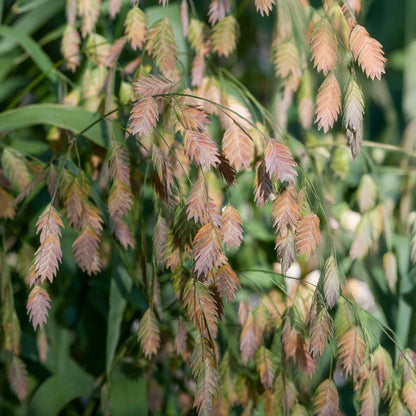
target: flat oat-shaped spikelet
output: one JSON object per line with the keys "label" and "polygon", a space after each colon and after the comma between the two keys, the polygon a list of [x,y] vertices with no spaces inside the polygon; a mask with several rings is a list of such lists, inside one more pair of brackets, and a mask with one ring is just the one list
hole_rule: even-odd
{"label": "flat oat-shaped spikelet", "polygon": [[236,208],[231,205],[227,205],[223,211],[222,216],[221,227],[220,231],[221,231],[224,243],[228,251],[233,244],[238,248],[241,244],[243,237],[242,225],[242,221],[239,213]]}
{"label": "flat oat-shaped spikelet", "polygon": [[235,168],[237,172],[243,168],[241,167],[249,168],[254,147],[253,141],[247,132],[234,123],[231,123],[224,134],[222,146],[223,146],[223,154],[229,161],[231,166]]}
{"label": "flat oat-shaped spikelet", "polygon": [[219,155],[217,146],[215,142],[210,138],[206,132],[194,131],[190,130],[186,130],[184,134],[184,143],[185,149],[188,154],[190,158],[194,159],[202,168],[209,169],[210,167],[219,163]]}
{"label": "flat oat-shaped spikelet", "polygon": [[314,407],[315,414],[319,416],[333,416],[338,414],[339,406],[339,397],[337,389],[333,381],[329,379],[326,379],[319,385],[317,389],[315,394]]}
{"label": "flat oat-shaped spikelet", "polygon": [[140,322],[140,328],[138,334],[138,340],[146,357],[149,358],[156,354],[160,344],[160,332],[157,323],[156,317],[152,309],[149,308],[145,313],[142,318]]}
{"label": "flat oat-shaped spikelet", "polygon": [[382,46],[376,39],[372,38],[364,27],[360,25],[355,25],[350,34],[350,49],[355,61],[357,61],[367,77],[372,79],[376,78],[380,81],[381,75],[385,73],[385,64],[386,60]]}
{"label": "flat oat-shaped spikelet", "polygon": [[334,123],[337,119],[341,108],[341,91],[337,80],[334,74],[330,73],[323,82],[319,88],[316,100],[315,111],[316,117],[315,121],[318,125],[318,130],[323,129],[324,133],[328,132],[329,128],[332,128]]}
{"label": "flat oat-shaped spikelet", "polygon": [[144,43],[146,39],[147,33],[147,21],[146,16],[143,11],[139,7],[135,6],[128,11],[124,24],[125,28],[125,33],[130,44],[133,49],[142,49]]}
{"label": "flat oat-shaped spikelet", "polygon": [[267,172],[271,178],[273,177],[277,180],[284,182],[293,182],[295,177],[298,175],[295,169],[296,163],[293,159],[289,149],[284,145],[280,143],[275,139],[269,139],[265,152],[264,158],[265,160],[265,167]]}
{"label": "flat oat-shaped spikelet", "polygon": [[319,227],[320,221],[318,216],[314,214],[308,214],[310,215],[305,215],[299,218],[297,224],[295,240],[296,244],[296,248],[299,254],[305,252],[308,259],[312,253],[316,252],[316,249],[320,242],[320,229]]}
{"label": "flat oat-shaped spikelet", "polygon": [[151,133],[151,132],[156,125],[159,117],[157,104],[155,100],[150,96],[141,99],[136,103],[131,112],[130,119],[130,125],[132,134],[136,134],[139,136],[145,136]]}
{"label": "flat oat-shaped spikelet", "polygon": [[260,12],[261,16],[265,16],[264,15],[268,16],[273,7],[274,3],[275,5],[275,0],[255,0],[255,6],[257,11]]}
{"label": "flat oat-shaped spikelet", "polygon": [[217,23],[214,27],[212,33],[212,40],[213,52],[217,52],[219,56],[223,55],[223,56],[227,57],[235,50],[239,31],[239,27],[237,22],[234,16],[229,15]]}
{"label": "flat oat-shaped spikelet", "polygon": [[148,53],[155,61],[160,70],[165,76],[173,73],[175,69],[175,66],[178,60],[178,56],[177,47],[175,41],[173,29],[170,20],[166,17],[153,23],[149,29],[147,46],[146,47]]}
{"label": "flat oat-shaped spikelet", "polygon": [[48,310],[50,307],[50,298],[46,290],[40,286],[36,285],[35,286],[30,293],[27,304],[27,313],[29,316],[29,320],[31,321],[35,331],[38,326],[42,331],[44,323],[46,323],[48,315]]}
{"label": "flat oat-shaped spikelet", "polygon": [[38,219],[37,226],[37,233],[40,234],[40,245],[35,254],[34,267],[34,272],[31,281],[32,286],[38,279],[42,284],[46,278],[52,283],[53,279],[57,272],[59,265],[62,259],[62,253],[60,244],[61,230],[64,226],[58,213],[50,203]]}
{"label": "flat oat-shaped spikelet", "polygon": [[325,18],[321,18],[316,24],[311,37],[311,44],[312,58],[314,62],[314,66],[318,72],[322,71],[326,75],[335,68],[337,56],[337,43],[335,34],[329,21]]}

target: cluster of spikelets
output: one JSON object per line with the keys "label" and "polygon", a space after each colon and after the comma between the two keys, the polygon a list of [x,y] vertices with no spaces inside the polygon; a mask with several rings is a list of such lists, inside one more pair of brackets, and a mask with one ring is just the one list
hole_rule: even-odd
{"label": "cluster of spikelets", "polygon": [[[314,116],[318,129],[326,133],[335,125],[342,108],[343,114],[343,125],[347,134],[347,139],[353,158],[359,154],[363,135],[364,98],[353,68],[345,90],[343,105],[341,98],[341,92],[337,72],[342,70],[346,71],[344,54],[349,54],[353,62],[357,63],[368,78],[381,80],[386,60],[380,43],[369,35],[366,29],[357,23],[357,16],[360,11],[360,1],[343,1],[342,8],[336,1],[326,1],[320,15],[312,10],[313,15],[309,24],[303,23],[307,14],[312,13],[308,2],[299,2],[297,7],[284,2],[278,5],[280,15],[272,52],[272,58],[275,65],[276,73],[283,81],[285,88],[285,96],[291,100],[295,91],[300,87],[298,105],[301,124],[306,129],[310,128]],[[310,53],[314,68],[325,77],[318,90],[314,107],[312,96],[313,92],[312,83],[305,58]],[[297,30],[305,40],[300,46],[295,40],[296,36],[290,25],[287,24],[287,17],[294,10],[303,18],[299,19]]]}
{"label": "cluster of spikelets", "polygon": [[[177,354],[189,364],[196,382],[195,404],[200,414],[228,414],[233,405],[253,406],[258,391],[250,391],[250,381],[242,376],[236,384],[231,378],[228,353],[219,359],[216,341],[218,325],[223,316],[223,301],[233,301],[240,286],[238,277],[228,261],[227,254],[232,246],[239,247],[243,239],[242,219],[237,209],[228,203],[224,207],[212,193],[207,176],[217,171],[227,185],[234,185],[239,171],[255,169],[254,200],[260,208],[270,202],[276,235],[276,249],[284,275],[300,254],[309,259],[320,244],[319,217],[312,212],[305,194],[296,187],[296,162],[280,138],[272,138],[259,131],[246,107],[220,88],[215,80],[206,76],[206,61],[212,52],[227,58],[236,48],[239,29],[228,0],[211,0],[207,23],[188,16],[187,1],[181,3],[182,27],[195,56],[193,60],[191,83],[195,91],[179,91],[178,52],[171,23],[167,17],[149,25],[144,11],[134,4],[125,18],[125,36],[111,45],[93,31],[100,14],[101,0],[67,0],[67,23],[62,42],[62,49],[69,70],[75,71],[81,62],[81,38],[87,38],[86,46],[97,67],[83,85],[84,101],[91,111],[98,111],[97,90],[103,90],[109,78],[104,68],[112,69],[127,42],[135,50],[142,49],[155,64],[160,74],[142,74],[134,83],[135,103],[130,114],[129,129],[152,159],[152,183],[161,207],[154,235],[154,254],[158,267],[172,271],[172,283],[178,302],[197,332],[191,352],[187,324],[180,318],[175,344]],[[346,376],[352,376],[364,416],[375,413],[381,398],[400,408],[404,402],[413,415],[416,411],[415,396],[416,381],[410,363],[414,357],[403,356],[402,365],[408,367],[402,388],[390,385],[393,374],[391,358],[381,347],[371,352],[359,321],[347,301],[340,301],[334,322],[329,311],[339,299],[339,276],[335,257],[326,260],[322,278],[313,297],[296,293],[293,303],[276,291],[262,298],[258,306],[240,301],[239,318],[241,326],[240,349],[243,365],[253,361],[258,371],[269,414],[291,410],[293,414],[304,414],[305,410],[297,401],[298,394],[294,381],[279,374],[279,368],[293,362],[300,374],[313,375],[317,359],[334,339],[337,344],[338,361]],[[53,282],[62,259],[60,240],[64,213],[70,226],[79,233],[73,244],[73,255],[80,268],[90,275],[101,271],[100,246],[104,218],[91,197],[89,180],[83,175],[74,176],[66,171],[59,177],[51,168],[49,183],[53,200],[40,216],[37,224],[40,243],[31,269],[30,284],[32,288],[27,304],[27,311],[35,329],[45,324],[51,302],[44,281]],[[316,124],[326,133],[333,126],[341,111],[341,90],[336,75],[340,42],[370,79],[381,79],[385,61],[381,47],[356,20],[360,2],[347,1],[342,8],[336,2],[326,1],[323,16],[315,15],[309,28],[305,27],[304,35],[311,52],[313,66],[326,77],[318,90],[315,107]],[[291,7],[297,7],[304,12],[311,9],[307,0],[299,0],[294,6],[285,1],[255,0],[255,8],[267,17],[274,6],[278,7],[278,27],[273,46],[273,61],[278,76],[283,79],[288,102],[300,87],[299,111],[302,125],[308,129],[313,121],[312,83],[294,35],[290,17]],[[124,248],[134,247],[134,238],[124,219],[133,203],[130,179],[130,160],[123,145],[113,140],[108,153],[108,169],[111,186],[108,193],[109,225],[114,236]],[[353,73],[344,93],[343,120],[353,157],[360,151],[364,103],[361,89]],[[138,339],[146,357],[152,358],[162,345],[155,304],[153,298],[141,320]],[[338,414],[339,408],[338,392],[332,380],[328,379],[318,386],[313,404],[318,415]],[[16,356],[9,367],[10,380],[25,380],[25,366]],[[280,364],[265,341],[274,332],[282,343],[282,358]],[[223,133],[220,147],[211,135],[209,126],[212,115],[219,117]],[[31,183],[30,171],[10,167],[21,190]],[[350,254],[356,258],[371,247],[372,241],[357,237]],[[12,197],[1,188],[0,199],[8,207],[7,216],[14,216]],[[181,183],[193,165],[198,171],[197,179],[187,188]],[[368,203],[362,221],[372,221],[381,210]],[[110,16],[115,19],[121,7],[121,0],[110,0]],[[21,381],[12,388],[23,398],[28,385]],[[2,154],[11,167],[16,154]],[[139,63],[136,59],[126,73],[133,73]],[[81,37],[76,28],[77,14],[81,20]],[[188,188],[188,196],[184,202],[179,193]],[[177,141],[169,131],[173,131],[183,139]],[[88,79],[98,80],[94,86]]]}

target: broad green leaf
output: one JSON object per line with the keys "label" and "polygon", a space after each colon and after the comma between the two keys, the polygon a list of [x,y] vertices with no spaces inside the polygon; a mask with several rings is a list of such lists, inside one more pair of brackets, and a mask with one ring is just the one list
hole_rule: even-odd
{"label": "broad green leaf", "polygon": [[[47,22],[60,11],[64,9],[65,0],[56,0],[52,1],[48,1],[48,6],[35,8],[34,10],[19,17],[11,27],[16,31],[22,34],[30,35],[44,26],[46,22]],[[15,39],[7,38],[0,41],[0,54],[6,53],[12,50],[18,42]]]}
{"label": "broad green leaf", "polygon": [[14,41],[20,45],[30,56],[36,65],[38,66],[42,73],[45,73],[53,81],[57,81],[57,74],[53,63],[49,57],[35,41],[28,35],[10,27],[0,25],[0,36]]}
{"label": "broad green leaf", "polygon": [[128,376],[117,369],[113,374],[110,380],[109,390],[111,414],[115,416],[143,416],[147,415],[146,386],[146,381],[144,375],[128,377]]}
{"label": "broad green leaf", "polygon": [[81,396],[87,396],[91,394],[94,386],[94,378],[83,370],[78,364],[71,360],[71,364],[66,366],[65,371],[56,374],[47,379],[35,392],[29,406],[28,414],[35,416],[56,416],[71,401]]}
{"label": "broad green leaf", "polygon": [[110,286],[109,309],[107,324],[106,355],[106,371],[108,375],[111,370],[112,361],[113,361],[120,335],[120,331],[122,322],[123,314],[132,285],[132,281],[126,270],[122,267],[115,264]]}
{"label": "broad green leaf", "polygon": [[[99,115],[90,112],[80,107],[56,104],[36,104],[14,109],[0,113],[0,131],[5,132],[25,127],[44,124],[51,125],[70,130],[76,135],[82,133],[83,136],[100,146],[106,147],[109,141],[109,134],[107,124]],[[113,123],[113,129],[118,129]]]}

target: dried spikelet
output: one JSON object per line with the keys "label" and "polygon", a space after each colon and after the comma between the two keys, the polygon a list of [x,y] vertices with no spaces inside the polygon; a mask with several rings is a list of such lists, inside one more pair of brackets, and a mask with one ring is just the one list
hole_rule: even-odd
{"label": "dried spikelet", "polygon": [[276,231],[278,232],[284,237],[286,236],[289,227],[295,229],[299,216],[299,207],[296,202],[296,190],[292,184],[285,188],[279,192],[275,199],[274,199],[272,212],[273,220],[273,226],[276,227]]}
{"label": "dried spikelet", "polygon": [[195,19],[191,19],[189,27],[188,39],[193,50],[198,54],[202,56],[208,56],[210,52],[211,48],[210,29],[205,23],[199,20]]}
{"label": "dried spikelet", "polygon": [[394,293],[396,290],[396,286],[398,277],[397,272],[397,262],[396,257],[393,252],[388,252],[383,255],[383,266],[387,282],[390,290]]}
{"label": "dried spikelet", "polygon": [[[109,41],[105,37],[95,33],[92,33],[88,36],[85,47],[86,53],[88,57],[93,63],[97,65],[101,65],[105,66],[110,53],[111,45]],[[100,87],[100,93],[103,89],[104,81]]]}
{"label": "dried spikelet", "polygon": [[299,218],[297,225],[296,232],[295,243],[296,241],[296,249],[300,255],[303,251],[308,259],[311,254],[316,252],[317,247],[320,243],[320,235],[321,237],[319,226],[320,222],[319,217],[314,214],[308,214],[310,215],[305,215]]}
{"label": "dried spikelet", "polygon": [[314,412],[319,416],[333,416],[339,414],[339,397],[337,389],[333,381],[329,379],[325,379],[317,388],[315,395],[314,406]]}
{"label": "dried spikelet", "polygon": [[361,0],[344,0],[343,9],[349,8],[353,11],[354,11],[357,16],[358,16],[361,10]]}
{"label": "dried spikelet", "polygon": [[177,331],[175,339],[175,346],[176,352],[180,357],[184,357],[185,351],[186,351],[187,337],[187,330],[185,322],[182,317],[179,317]]}
{"label": "dried spikelet", "polygon": [[273,7],[274,3],[275,5],[275,0],[255,0],[255,6],[257,11],[260,12],[261,16],[265,16],[264,15],[268,16]]}
{"label": "dried spikelet", "polygon": [[318,126],[318,130],[323,129],[324,133],[327,133],[328,129],[333,127],[334,122],[337,120],[341,105],[341,93],[339,85],[335,75],[331,72],[325,79],[319,88],[316,100],[315,110],[316,118],[315,122]]}
{"label": "dried spikelet", "polygon": [[195,55],[192,64],[191,78],[192,80],[191,84],[193,87],[197,87],[201,86],[203,79],[205,71],[205,67],[206,67],[204,55],[201,53],[199,53]]}
{"label": "dried spikelet", "polygon": [[348,84],[344,101],[344,112],[343,123],[347,132],[347,142],[349,147],[350,147],[353,159],[356,158],[360,151],[362,141],[363,131],[364,100],[364,97],[361,89],[357,82],[352,77]]}
{"label": "dried spikelet", "polygon": [[224,134],[222,145],[224,155],[229,161],[232,167],[234,167],[236,171],[240,171],[242,167],[249,168],[252,159],[254,147],[253,142],[249,134],[235,123],[231,123]]}
{"label": "dried spikelet", "polygon": [[332,333],[332,328],[333,324],[332,319],[325,307],[321,307],[321,308],[317,315],[311,324],[310,329],[310,335],[309,350],[311,354],[314,359],[318,354],[322,355],[324,351],[327,344],[328,340]]}
{"label": "dried spikelet", "polygon": [[283,182],[293,182],[297,174],[296,169],[295,171],[296,162],[294,161],[289,149],[284,145],[280,143],[275,139],[269,139],[265,152],[264,156],[265,162],[265,167],[267,172],[270,177],[274,178]]}
{"label": "dried spikelet", "polygon": [[134,50],[138,48],[142,49],[147,36],[147,21],[145,13],[137,6],[132,7],[127,14],[125,22],[125,33],[129,42]]}
{"label": "dried spikelet", "polygon": [[201,106],[186,105],[182,107],[178,106],[176,114],[177,118],[177,122],[175,124],[175,130],[183,134],[187,130],[200,131],[204,131],[206,126],[209,122],[208,115]]}
{"label": "dried spikelet", "polygon": [[201,225],[205,225],[210,221],[210,217],[208,209],[208,200],[207,185],[204,176],[201,174],[198,178],[193,187],[188,198],[186,203],[187,207],[186,211],[188,220],[193,218],[195,222],[200,222]]}
{"label": "dried spikelet", "polygon": [[112,221],[111,228],[114,235],[116,239],[126,250],[130,247],[135,247],[135,241],[131,231],[128,225],[121,218],[117,218]]}
{"label": "dried spikelet", "polygon": [[273,355],[271,351],[263,346],[261,346],[258,350],[255,357],[256,365],[258,371],[260,375],[260,379],[263,386],[266,390],[272,388],[276,369],[276,366],[273,359]]}
{"label": "dried spikelet", "polygon": [[367,253],[372,243],[372,225],[369,211],[363,215],[356,229],[353,242],[351,246],[350,253],[350,257],[353,259],[362,259]]}
{"label": "dried spikelet", "polygon": [[12,219],[15,215],[15,210],[13,206],[13,196],[1,187],[0,188],[0,218],[5,218]]}
{"label": "dried spikelet", "polygon": [[195,347],[192,354],[191,363],[191,370],[196,382],[195,398],[194,401],[193,406],[197,408],[199,415],[213,415],[213,410],[212,403],[220,382],[215,356],[213,351],[207,339],[199,335],[195,343]]}
{"label": "dried spikelet", "polygon": [[212,42],[212,46],[213,52],[216,52],[219,56],[223,56],[227,57],[236,49],[237,39],[239,35],[239,27],[237,21],[233,15],[229,15],[215,24],[213,28],[211,38]]}
{"label": "dried spikelet", "polygon": [[207,169],[219,163],[219,156],[218,149],[216,144],[211,137],[210,138],[206,132],[193,131],[191,130],[186,130],[184,134],[184,143],[185,149],[190,158],[194,159],[202,168]]}
{"label": "dried spikelet", "polygon": [[82,177],[78,176],[73,178],[71,182],[68,186],[64,191],[62,196],[65,210],[70,226],[76,230],[81,230],[83,223],[83,216],[84,202],[88,197],[88,188],[82,182]]}
{"label": "dried spikelet", "polygon": [[283,350],[286,358],[295,357],[296,353],[296,349],[298,333],[294,327],[292,327],[289,316],[287,314],[284,318],[283,322],[281,335],[282,341]]}
{"label": "dried spikelet", "polygon": [[209,271],[214,267],[218,267],[226,263],[226,258],[222,251],[222,247],[223,243],[219,231],[215,225],[208,223],[201,228],[196,235],[193,242],[194,250],[195,270],[198,276],[202,275],[207,276]]}
{"label": "dried spikelet", "polygon": [[359,188],[357,192],[358,202],[360,208],[361,214],[369,210],[375,206],[377,195],[377,186],[374,181],[371,175],[366,174],[361,177]]}
{"label": "dried spikelet", "polygon": [[280,232],[276,237],[275,245],[275,249],[281,261],[281,270],[283,275],[285,275],[287,271],[293,263],[295,259],[296,254],[295,247],[295,233],[290,228],[284,237]]}
{"label": "dried spikelet", "polygon": [[242,363],[246,365],[249,360],[253,359],[257,351],[261,344],[262,340],[262,335],[257,326],[252,311],[249,312],[242,328],[242,331],[240,337],[240,347]]}
{"label": "dried spikelet", "polygon": [[90,35],[93,31],[96,23],[99,17],[101,8],[101,0],[78,0],[78,14],[82,19],[82,25],[81,32],[84,39],[89,33]]}
{"label": "dried spikelet", "polygon": [[151,133],[153,129],[156,125],[159,117],[158,109],[156,101],[150,96],[143,98],[137,102],[131,111],[130,120],[130,126],[132,134],[136,134],[140,137],[145,136]]}
{"label": "dried spikelet", "polygon": [[404,402],[406,405],[412,416],[416,415],[416,382],[414,378],[410,378],[410,379],[406,381],[403,387],[402,395]]}
{"label": "dried spikelet", "polygon": [[106,58],[105,65],[106,67],[111,68],[115,65],[123,49],[126,42],[126,37],[121,37],[112,45]]}
{"label": "dried spikelet", "polygon": [[220,295],[226,298],[228,302],[233,301],[236,295],[237,290],[240,286],[240,283],[236,274],[228,263],[218,269],[217,274],[216,272],[215,278],[218,290]]}
{"label": "dried spikelet", "polygon": [[188,36],[189,24],[189,18],[188,1],[186,0],[182,0],[181,3],[181,18],[182,28],[183,34],[185,38]]}
{"label": "dried spikelet", "polygon": [[163,76],[159,75],[150,75],[145,77],[140,77],[134,84],[134,91],[140,96],[147,97],[155,95],[163,94],[167,94],[173,91],[176,83]]}
{"label": "dried spikelet", "polygon": [[78,264],[82,271],[86,272],[90,275],[93,274],[97,274],[101,269],[101,265],[98,257],[99,243],[100,239],[99,236],[91,227],[87,226],[82,231],[73,244],[73,253],[76,263]]}
{"label": "dried spikelet", "polygon": [[4,173],[8,180],[21,191],[29,184],[31,180],[31,176],[26,164],[26,162],[21,154],[17,151],[13,149],[9,148],[4,148],[1,158],[2,168],[3,166]]}
{"label": "dried spikelet", "polygon": [[373,371],[368,378],[365,383],[359,399],[361,403],[360,416],[371,416],[379,414],[380,392],[375,376]]}
{"label": "dried spikelet", "polygon": [[223,210],[221,220],[221,227],[220,229],[223,241],[228,251],[233,244],[237,248],[240,246],[243,238],[242,221],[239,212],[231,205],[227,205]]}
{"label": "dried spikelet", "polygon": [[197,329],[201,333],[203,333],[210,338],[215,338],[217,334],[218,311],[214,292],[212,290],[196,279],[188,279],[183,295],[183,302],[189,319],[192,320]]}
{"label": "dried spikelet", "polygon": [[121,0],[110,0],[109,9],[109,13],[111,18],[113,19],[116,17],[120,10],[121,6]]}
{"label": "dried spikelet", "polygon": [[29,315],[29,319],[32,323],[35,331],[38,326],[42,331],[44,323],[46,323],[48,315],[48,310],[50,307],[50,298],[46,290],[41,287],[42,286],[35,285],[29,295],[26,307],[27,309],[27,314]]}
{"label": "dried spikelet", "polygon": [[76,21],[77,13],[77,4],[78,0],[67,0],[66,2],[66,6],[65,10],[66,14],[67,22],[70,25],[74,25]]}
{"label": "dried spikelet", "polygon": [[257,166],[255,179],[254,181],[255,197],[255,201],[258,206],[262,208],[266,202],[270,200],[273,194],[273,185],[270,178],[269,174],[267,172],[266,167],[264,162],[260,162]]}
{"label": "dried spikelet", "polygon": [[11,391],[17,396],[20,402],[24,400],[27,395],[29,382],[28,381],[28,375],[25,363],[19,358],[14,355],[11,360],[7,365],[7,379],[8,379]]}
{"label": "dried spikelet", "polygon": [[146,49],[150,56],[154,59],[162,74],[167,76],[174,73],[176,64],[178,60],[178,56],[177,47],[175,42],[173,29],[169,18],[165,17],[166,18],[160,19],[151,25],[148,35]]}
{"label": "dried spikelet", "polygon": [[372,353],[371,360],[372,365],[374,369],[375,375],[378,385],[379,389],[382,393],[383,397],[386,397],[388,392],[388,382],[391,378],[393,374],[393,366],[392,359],[390,355],[384,348],[379,345],[376,350]]}
{"label": "dried spikelet", "polygon": [[231,186],[235,185],[236,181],[236,173],[235,169],[231,167],[228,160],[221,154],[219,155],[220,162],[217,168],[220,173],[225,181],[229,186]]}
{"label": "dried spikelet", "polygon": [[312,77],[310,71],[305,70],[302,75],[300,87],[298,95],[298,109],[300,121],[303,129],[307,130],[311,128],[313,121],[314,113],[313,90],[313,82]]}
{"label": "dried spikelet", "polygon": [[140,327],[138,333],[138,342],[140,342],[141,346],[146,358],[150,359],[152,355],[156,355],[159,348],[160,342],[160,332],[157,323],[156,317],[153,310],[149,308],[145,313],[142,318],[140,322]]}
{"label": "dried spikelet", "polygon": [[355,61],[357,61],[367,77],[372,79],[376,78],[380,81],[381,75],[385,73],[385,64],[386,60],[382,46],[379,42],[370,36],[366,29],[362,26],[357,24],[352,30],[350,36],[350,49]]}
{"label": "dried spikelet", "polygon": [[301,79],[301,64],[298,50],[293,40],[291,39],[283,41],[280,39],[276,38],[272,46],[272,59],[275,69],[276,75],[280,77],[285,81],[285,85],[292,92],[297,90]]}
{"label": "dried spikelet", "polygon": [[165,243],[167,240],[168,230],[167,226],[166,221],[161,215],[159,215],[156,223],[155,230],[153,238],[153,249],[155,256],[156,260],[160,267],[165,268],[165,250],[166,248]]}
{"label": "dried spikelet", "polygon": [[350,305],[341,297],[338,302],[337,310],[334,323],[334,326],[336,337],[339,340],[345,335],[354,323],[355,321],[352,309]]}
{"label": "dried spikelet", "polygon": [[159,146],[153,144],[152,149],[152,160],[155,167],[157,173],[163,185],[166,196],[164,201],[169,207],[170,197],[174,183],[174,179],[173,172],[170,160],[168,156],[163,152]]}
{"label": "dried spikelet", "polygon": [[340,290],[339,277],[338,267],[335,259],[332,254],[325,262],[323,280],[323,289],[326,302],[329,307],[332,308],[334,307],[338,299]]}
{"label": "dried spikelet", "polygon": [[330,22],[333,28],[336,33],[338,38],[346,49],[349,50],[349,44],[350,28],[346,16],[338,3],[339,2],[335,2],[327,9],[327,15]]}
{"label": "dried spikelet", "polygon": [[63,34],[61,49],[62,54],[66,61],[66,66],[70,71],[75,72],[81,61],[80,49],[81,39],[78,32],[73,25],[67,25]]}
{"label": "dried spikelet", "polygon": [[330,22],[325,18],[321,18],[315,25],[311,38],[311,46],[312,58],[314,62],[314,66],[318,72],[322,71],[325,76],[336,67],[337,51],[337,41]]}
{"label": "dried spikelet", "polygon": [[212,27],[213,26],[218,22],[224,19],[227,13],[228,14],[230,10],[230,0],[211,0],[208,13],[209,21]]}
{"label": "dried spikelet", "polygon": [[58,213],[50,203],[40,216],[37,222],[37,234],[40,234],[40,245],[35,254],[33,274],[31,281],[31,287],[38,281],[42,284],[46,278],[52,283],[53,279],[56,275],[59,265],[62,259],[62,253],[60,243],[61,232],[60,227],[63,228],[64,226]]}
{"label": "dried spikelet", "polygon": [[351,374],[356,382],[358,377],[360,368],[364,363],[366,356],[366,347],[363,339],[362,330],[356,326],[351,328],[343,335],[338,344],[339,350],[338,354],[344,371],[347,376]]}
{"label": "dried spikelet", "polygon": [[92,112],[97,112],[104,99],[104,96],[102,92],[102,87],[106,79],[108,72],[106,68],[102,64],[96,68],[92,70],[87,69],[83,74],[82,83],[82,93],[84,100],[84,104],[86,109]]}

